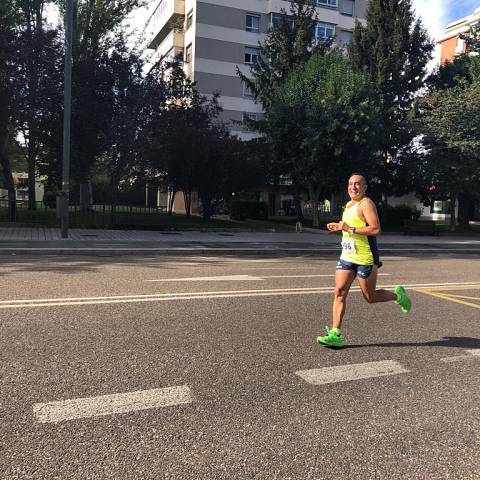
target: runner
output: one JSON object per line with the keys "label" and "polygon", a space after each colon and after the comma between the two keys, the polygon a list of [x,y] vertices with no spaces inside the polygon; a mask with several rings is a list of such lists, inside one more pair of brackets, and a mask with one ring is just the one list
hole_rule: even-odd
{"label": "runner", "polygon": [[344,338],[340,331],[346,307],[346,299],[353,280],[357,277],[363,296],[368,303],[373,303],[393,301],[400,306],[402,312],[409,313],[411,306],[411,302],[403,286],[396,286],[394,292],[376,288],[378,270],[381,266],[377,245],[376,238],[381,232],[380,223],[376,207],[373,201],[364,195],[368,187],[365,177],[355,172],[348,180],[348,193],[351,199],[346,205],[341,221],[327,224],[327,229],[331,232],[342,231],[342,253],[336,267],[332,328],[326,327],[327,335],[317,337],[317,343],[331,347],[344,347]]}

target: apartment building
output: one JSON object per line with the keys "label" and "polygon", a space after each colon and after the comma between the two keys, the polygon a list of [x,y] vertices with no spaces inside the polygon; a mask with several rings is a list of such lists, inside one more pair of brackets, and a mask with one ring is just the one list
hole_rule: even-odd
{"label": "apartment building", "polygon": [[[150,63],[168,60],[182,52],[185,71],[197,84],[198,90],[204,94],[211,94],[216,91],[220,92],[220,102],[223,108],[222,118],[233,133],[246,140],[254,137],[256,133],[246,131],[241,123],[246,115],[258,118],[262,115],[262,106],[255,103],[251,93],[242,83],[236,74],[236,67],[248,75],[252,64],[256,61],[259,52],[258,45],[270,28],[274,26],[282,9],[289,11],[290,2],[283,0],[160,0],[145,27],[146,45],[151,52]],[[364,19],[367,0],[317,0],[318,23],[316,29],[317,38],[334,37],[337,42],[345,44],[351,39],[355,18]]]}
{"label": "apartment building", "polygon": [[480,8],[477,8],[473,14],[450,23],[447,26],[444,34],[437,42],[441,47],[441,57],[440,61],[443,65],[446,61],[451,61],[458,55],[466,52],[466,42],[459,35],[469,32],[471,26],[478,24],[480,21]]}

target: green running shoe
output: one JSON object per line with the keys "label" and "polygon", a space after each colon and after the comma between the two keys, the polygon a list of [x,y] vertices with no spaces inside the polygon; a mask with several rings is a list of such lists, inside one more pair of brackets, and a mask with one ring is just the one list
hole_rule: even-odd
{"label": "green running shoe", "polygon": [[344,347],[344,337],[340,334],[336,333],[327,326],[325,327],[328,335],[322,336],[318,336],[316,340],[320,344],[330,347],[340,348]]}
{"label": "green running shoe", "polygon": [[397,296],[397,300],[394,302],[399,305],[400,305],[402,313],[407,313],[410,311],[411,307],[411,301],[407,294],[405,290],[402,286],[396,286],[395,288],[395,292]]}

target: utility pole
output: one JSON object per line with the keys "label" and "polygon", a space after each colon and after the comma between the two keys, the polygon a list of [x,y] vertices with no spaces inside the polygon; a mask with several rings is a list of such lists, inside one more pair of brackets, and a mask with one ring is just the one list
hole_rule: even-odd
{"label": "utility pole", "polygon": [[64,239],[68,238],[69,208],[70,146],[71,114],[71,87],[72,57],[73,27],[74,0],[66,0],[65,19],[65,42],[66,46],[65,51],[64,88],[64,108],[63,131],[63,153],[62,176],[61,207],[61,235]]}

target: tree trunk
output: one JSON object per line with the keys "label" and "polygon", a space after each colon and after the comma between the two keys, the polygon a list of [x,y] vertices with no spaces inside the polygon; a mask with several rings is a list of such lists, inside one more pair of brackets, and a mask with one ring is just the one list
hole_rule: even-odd
{"label": "tree trunk", "polygon": [[17,216],[16,201],[16,194],[14,181],[12,172],[9,160],[5,157],[4,150],[0,145],[0,164],[3,170],[3,175],[7,189],[8,193],[8,217],[10,221],[15,221]]}
{"label": "tree trunk", "polygon": [[167,213],[170,217],[172,215],[173,211],[174,201],[176,193],[175,189],[174,191],[172,191],[168,198],[168,209]]}
{"label": "tree trunk", "polygon": [[93,203],[93,196],[91,180],[89,179],[80,184],[80,212],[86,212],[90,210],[90,207]]}
{"label": "tree trunk", "polygon": [[382,193],[381,205],[382,207],[380,213],[380,221],[381,225],[386,225],[388,220],[388,197],[386,193]]}
{"label": "tree trunk", "polygon": [[464,195],[459,195],[458,200],[458,224],[460,227],[468,229],[469,227],[469,221],[471,218],[472,200],[468,196]]}
{"label": "tree trunk", "polygon": [[309,186],[309,190],[310,200],[312,205],[313,225],[314,228],[318,228],[320,226],[319,215],[318,205],[319,189],[312,186]]}
{"label": "tree trunk", "polygon": [[35,170],[36,161],[35,144],[35,140],[29,137],[28,154],[28,210],[36,210],[36,187]]}
{"label": "tree trunk", "polygon": [[110,220],[110,224],[112,227],[115,226],[116,202],[117,204],[117,186],[116,177],[113,173],[111,179],[111,205]]}
{"label": "tree trunk", "polygon": [[304,221],[304,217],[302,209],[301,198],[301,193],[297,191],[296,191],[293,196],[295,209],[297,217],[297,220],[303,223]]}
{"label": "tree trunk", "polygon": [[189,218],[190,218],[191,212],[191,200],[192,192],[190,191],[185,191],[183,192],[184,196],[184,200],[186,213],[186,217]]}
{"label": "tree trunk", "polygon": [[202,197],[201,199],[202,207],[202,217],[204,221],[206,221],[210,220],[214,212],[213,203],[214,205],[213,198]]}
{"label": "tree trunk", "polygon": [[454,232],[456,229],[456,216],[455,212],[456,208],[456,196],[452,194],[450,197],[450,231]]}

